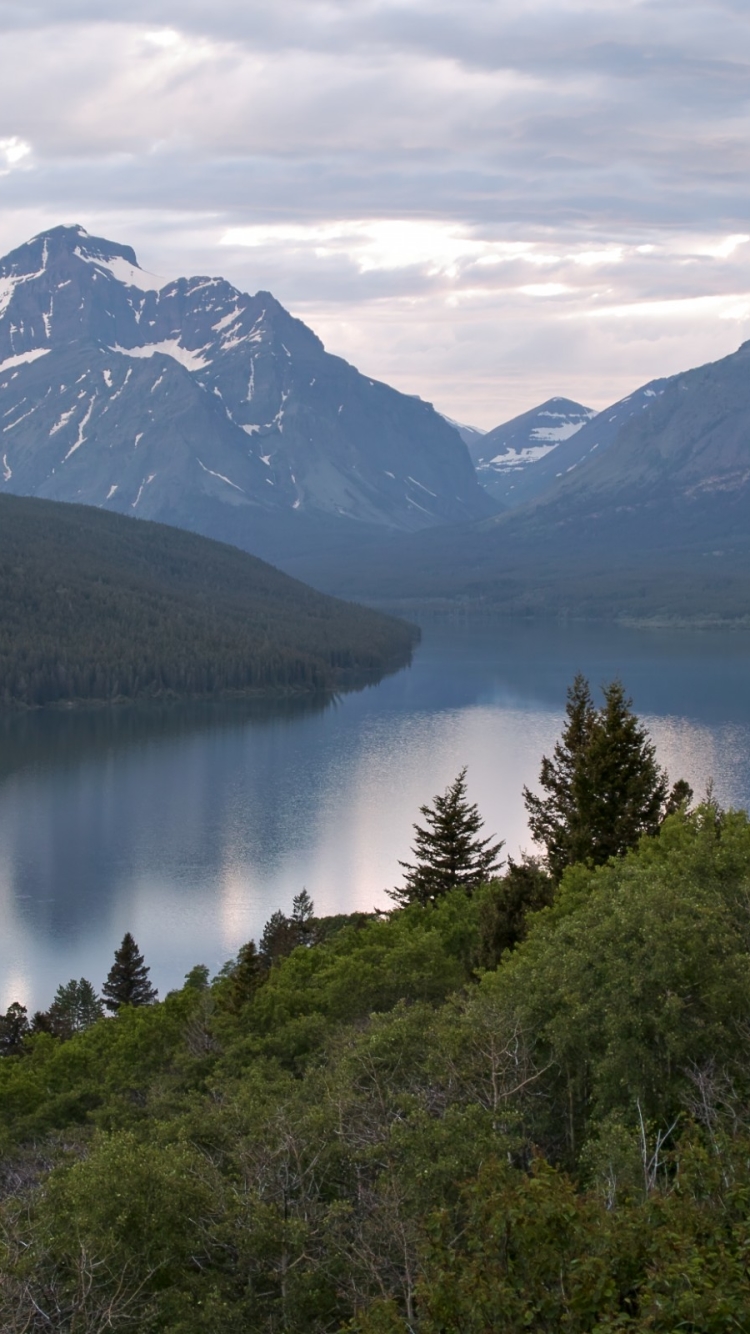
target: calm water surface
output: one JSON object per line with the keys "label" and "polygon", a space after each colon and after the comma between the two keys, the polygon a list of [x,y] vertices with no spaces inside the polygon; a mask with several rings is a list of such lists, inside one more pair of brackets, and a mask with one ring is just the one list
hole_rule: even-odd
{"label": "calm water surface", "polygon": [[0,1007],[18,999],[34,1008],[48,1004],[59,982],[84,975],[100,986],[124,931],[134,932],[162,995],[199,961],[215,969],[261,928],[274,908],[290,909],[292,896],[305,885],[321,914],[386,904],[385,889],[399,881],[398,859],[407,857],[419,806],[444,789],[464,763],[469,765],[469,791],[485,817],[486,831],[504,838],[511,854],[528,845],[521,788],[536,783],[540,760],[559,734],[567,686],[578,669],[598,683],[620,675],[657,743],[659,757],[673,778],[684,774],[699,793],[712,777],[721,803],[750,806],[750,638],[745,635],[644,632],[506,625],[490,629],[427,629],[410,668],[361,693],[348,695],[330,707],[213,705],[13,716],[0,718]]}

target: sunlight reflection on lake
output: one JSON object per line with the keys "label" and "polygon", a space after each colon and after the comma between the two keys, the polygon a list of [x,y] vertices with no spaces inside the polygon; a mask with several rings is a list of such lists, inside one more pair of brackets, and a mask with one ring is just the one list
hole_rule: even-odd
{"label": "sunlight reflection on lake", "polygon": [[411,668],[363,692],[346,696],[327,709],[294,705],[188,705],[169,708],[11,716],[0,721],[0,1007],[17,998],[33,1007],[47,1004],[59,982],[84,975],[100,987],[124,931],[134,932],[162,994],[200,960],[216,970],[279,907],[288,911],[293,896],[305,885],[321,914],[386,905],[385,890],[399,881],[399,859],[408,856],[418,810],[468,765],[469,797],[478,802],[489,832],[503,838],[512,856],[528,844],[521,787],[535,784],[541,759],[559,735],[567,686],[578,669],[597,684],[620,675],[657,743],[659,758],[673,777],[686,776],[700,795],[711,778],[721,803],[746,806],[750,800],[750,702],[746,685],[750,643],[747,637],[504,625],[489,629],[428,629]]}

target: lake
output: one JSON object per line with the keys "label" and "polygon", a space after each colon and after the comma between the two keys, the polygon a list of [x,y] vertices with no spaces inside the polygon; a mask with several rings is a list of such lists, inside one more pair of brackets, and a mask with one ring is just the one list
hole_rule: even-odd
{"label": "lake", "polygon": [[466,763],[469,795],[484,816],[487,834],[502,836],[511,855],[529,846],[521,789],[535,784],[542,756],[559,736],[567,686],[579,669],[595,684],[620,676],[656,742],[659,758],[673,779],[685,775],[699,794],[711,778],[722,805],[750,805],[750,638],[746,634],[645,631],[506,623],[492,627],[428,627],[411,667],[359,693],[348,694],[327,707],[303,702],[198,704],[5,715],[0,720],[0,1008],[18,999],[32,1008],[48,1005],[58,984],[84,975],[100,988],[125,930],[134,933],[162,996],[197,962],[216,970],[250,935],[257,938],[273,909],[290,910],[293,896],[306,886],[320,914],[387,906],[386,889],[399,882],[399,858],[407,858],[419,807],[451,782]]}

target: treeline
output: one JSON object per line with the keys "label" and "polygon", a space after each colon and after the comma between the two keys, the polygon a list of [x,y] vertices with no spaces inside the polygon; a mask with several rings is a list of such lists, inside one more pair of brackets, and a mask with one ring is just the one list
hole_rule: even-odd
{"label": "treeline", "polygon": [[[398,907],[388,914],[320,920],[303,894],[212,980],[200,965],[162,1003],[123,1003],[127,976],[110,971],[111,1020],[90,1015],[79,1032],[22,1036],[19,1054],[0,1061],[0,1138],[3,1190],[0,1205],[0,1325],[9,1332],[135,1330],[142,1334],[353,1331],[357,1334],[518,1334],[723,1333],[746,1328],[750,1246],[750,824],[745,812],[722,811],[711,797],[691,811],[684,786],[670,793],[646,737],[615,686],[597,710],[580,680],[571,693],[565,732],[542,772],[549,837],[542,860],[503,867],[487,885],[477,881],[501,850],[482,835],[463,775],[423,813]],[[636,845],[607,856],[600,840],[617,832],[617,812],[582,780],[594,762],[601,782],[622,779],[621,800]],[[578,858],[587,820],[592,855]],[[454,888],[445,861],[458,849]]]}
{"label": "treeline", "polygon": [[269,691],[324,692],[360,684],[407,662],[415,640],[415,629],[384,615],[325,597],[241,551],[179,530],[77,506],[4,496],[0,498],[0,597],[4,611],[0,627],[0,704],[38,706],[67,701],[216,696]]}

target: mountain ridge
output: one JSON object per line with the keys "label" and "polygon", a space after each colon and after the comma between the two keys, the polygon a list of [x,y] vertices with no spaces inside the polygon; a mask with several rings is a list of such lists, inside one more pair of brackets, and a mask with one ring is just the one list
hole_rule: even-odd
{"label": "mountain ridge", "polygon": [[261,555],[283,551],[285,542],[304,546],[378,530],[403,531],[490,514],[494,508],[478,484],[464,443],[432,406],[361,374],[344,360],[327,353],[317,335],[263,290],[250,297],[220,278],[197,277],[163,281],[139,269],[133,248],[91,236],[78,226],[50,229],[0,260],[0,490],[91,504],[171,522],[222,539],[228,524],[234,542]]}

